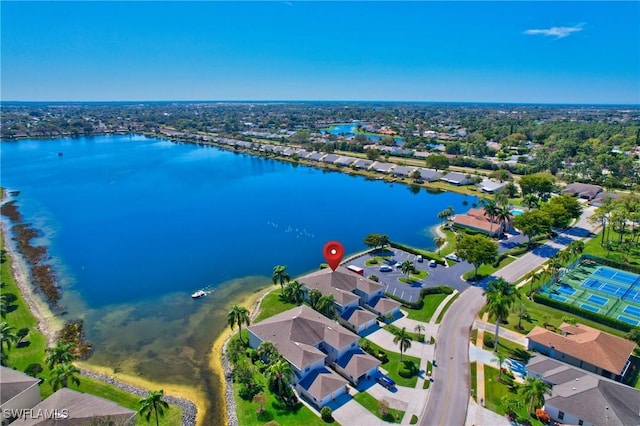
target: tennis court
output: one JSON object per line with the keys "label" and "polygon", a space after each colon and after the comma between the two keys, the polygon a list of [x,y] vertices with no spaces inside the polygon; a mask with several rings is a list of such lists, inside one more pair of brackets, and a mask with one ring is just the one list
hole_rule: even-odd
{"label": "tennis court", "polygon": [[640,323],[637,321],[622,315],[620,315],[616,318],[619,320],[626,322],[635,326],[636,326]]}
{"label": "tennis court", "polygon": [[620,320],[635,326],[640,325],[640,275],[601,265],[594,262],[579,262],[559,278],[558,282],[549,281],[541,290],[553,299],[569,305],[576,306],[586,310]]}
{"label": "tennis court", "polygon": [[597,296],[599,295],[593,295],[593,294],[589,296],[590,297],[586,300],[597,305],[603,306],[606,305],[609,300],[605,297]]}

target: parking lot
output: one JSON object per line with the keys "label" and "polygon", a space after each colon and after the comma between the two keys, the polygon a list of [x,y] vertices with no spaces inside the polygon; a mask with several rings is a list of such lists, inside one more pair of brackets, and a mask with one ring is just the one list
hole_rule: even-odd
{"label": "parking lot", "polygon": [[[389,248],[375,254],[368,253],[351,261],[345,266],[354,265],[363,268],[365,276],[375,275],[379,278],[379,282],[387,286],[384,291],[409,302],[415,302],[418,298],[421,289],[441,285],[448,285],[462,292],[470,285],[461,279],[462,275],[474,267],[466,262],[459,262],[450,267],[439,264],[435,267],[429,267],[429,258],[420,263],[416,259],[416,255],[394,248]],[[427,271],[429,276],[417,283],[411,284],[400,282],[399,278],[406,276],[396,265],[407,260],[412,261],[417,269]],[[368,266],[364,262],[376,256],[390,257],[385,263],[391,267],[391,271],[387,272],[380,271],[380,264]]]}

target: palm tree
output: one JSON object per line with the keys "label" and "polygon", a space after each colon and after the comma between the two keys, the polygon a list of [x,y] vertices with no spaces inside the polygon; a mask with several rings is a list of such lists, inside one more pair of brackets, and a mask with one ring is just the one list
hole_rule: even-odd
{"label": "palm tree", "polygon": [[329,295],[323,295],[319,300],[317,306],[317,311],[321,313],[329,318],[335,318],[335,299],[332,293]]}
{"label": "palm tree", "polygon": [[17,337],[14,331],[15,327],[11,326],[6,322],[0,322],[0,350],[4,352],[5,345],[7,352],[17,341]]}
{"label": "palm tree", "polygon": [[517,328],[520,330],[522,330],[521,322],[523,317],[527,317],[529,315],[528,311],[526,307],[523,303],[519,303],[519,304],[515,306],[513,310],[516,315],[517,315],[519,320]]}
{"label": "palm tree", "polygon": [[489,235],[492,235],[492,230],[497,211],[498,211],[498,206],[494,200],[486,199],[480,199],[480,205],[484,208],[485,214],[489,217],[490,223],[490,228]]}
{"label": "palm tree", "polygon": [[63,343],[62,341],[58,341],[55,347],[51,347],[46,349],[47,355],[46,362],[50,369],[54,368],[57,365],[70,363],[74,361],[76,357],[74,351],[75,345],[72,343]]}
{"label": "palm tree", "polygon": [[80,380],[77,376],[80,374],[80,370],[76,368],[73,364],[69,363],[61,363],[63,364],[58,364],[51,370],[50,377],[52,388],[55,391],[62,387],[67,388],[70,382],[75,384],[76,386],[80,386]]}
{"label": "palm tree", "polygon": [[539,201],[538,197],[534,194],[527,194],[523,196],[523,204],[530,209],[533,209],[534,207],[538,207]]}
{"label": "palm tree", "polygon": [[498,221],[502,228],[502,232],[503,232],[507,229],[507,225],[511,220],[513,216],[508,208],[504,207],[503,209],[499,207],[496,212],[496,217]]}
{"label": "palm tree", "polygon": [[227,323],[233,331],[234,326],[238,323],[240,339],[242,342],[242,324],[250,325],[250,317],[249,312],[246,308],[237,305],[233,305],[231,309],[227,315]]}
{"label": "palm tree", "polygon": [[425,326],[421,325],[422,324],[418,324],[414,327],[414,331],[418,334],[418,339],[419,341],[421,337],[421,333],[422,333],[426,330]]}
{"label": "palm tree", "polygon": [[574,240],[569,244],[567,248],[569,252],[573,259],[577,258],[583,253],[585,245],[583,241],[578,240]]}
{"label": "palm tree", "polygon": [[409,276],[411,272],[415,271],[415,266],[413,262],[409,260],[405,260],[401,265],[401,271],[408,276]]}
{"label": "palm tree", "polygon": [[402,363],[403,357],[403,353],[411,347],[411,342],[412,340],[406,331],[406,327],[403,327],[401,330],[397,331],[394,337],[393,342],[399,345],[400,349],[400,360]]}
{"label": "palm tree", "polygon": [[285,290],[291,300],[298,305],[299,305],[304,301],[307,291],[306,287],[300,281],[294,280],[287,285]]}
{"label": "palm tree", "polygon": [[536,405],[542,407],[545,401],[544,394],[551,395],[551,385],[541,379],[528,377],[521,388],[522,394],[526,399],[530,400],[529,413],[533,413]]}
{"label": "palm tree", "polygon": [[275,285],[279,283],[281,287],[281,291],[283,291],[285,282],[290,282],[290,277],[287,272],[287,265],[276,265],[273,269],[272,281]]}
{"label": "palm tree", "polygon": [[268,341],[264,341],[258,346],[257,351],[258,356],[263,360],[267,360],[267,364],[271,364],[280,358],[279,351],[273,343]]}
{"label": "palm tree", "polygon": [[494,358],[491,360],[496,362],[498,367],[499,373],[497,380],[501,382],[502,366],[502,365],[507,358],[508,357],[504,354],[498,351],[499,352],[494,352]]}
{"label": "palm tree", "polygon": [[320,291],[316,289],[312,289],[309,293],[309,303],[312,308],[317,311],[319,310],[318,308],[319,302],[323,295]]}
{"label": "palm tree", "polygon": [[489,282],[488,287],[485,293],[487,298],[487,302],[486,309],[490,317],[495,318],[496,322],[494,342],[494,351],[498,350],[500,324],[504,319],[508,318],[509,312],[515,301],[515,299],[520,297],[520,295],[512,285],[500,277],[498,280]]}
{"label": "palm tree", "polygon": [[441,248],[447,243],[447,242],[446,238],[438,236],[436,237],[435,237],[433,241],[436,246],[438,251],[438,255],[440,255]]}
{"label": "palm tree", "polygon": [[168,403],[162,400],[164,393],[163,389],[158,391],[150,391],[147,396],[140,401],[140,407],[138,411],[140,415],[144,417],[148,422],[153,414],[155,418],[157,426],[159,425],[159,418],[164,416],[164,411],[169,409]]}
{"label": "palm tree", "polygon": [[276,394],[280,396],[284,395],[285,388],[289,385],[293,372],[289,363],[283,360],[279,360],[272,364],[266,371],[265,377],[266,377],[272,387],[276,389]]}

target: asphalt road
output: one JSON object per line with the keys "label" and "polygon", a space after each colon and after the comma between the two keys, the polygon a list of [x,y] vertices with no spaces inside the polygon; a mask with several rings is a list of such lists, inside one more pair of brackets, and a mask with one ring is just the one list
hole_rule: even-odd
{"label": "asphalt road", "polygon": [[431,393],[428,402],[420,416],[420,425],[425,426],[453,426],[465,424],[470,391],[469,350],[469,333],[478,312],[485,303],[485,299],[482,288],[472,287],[464,291],[461,295],[450,307],[440,325],[436,341],[436,366],[433,370],[434,382],[431,386]]}

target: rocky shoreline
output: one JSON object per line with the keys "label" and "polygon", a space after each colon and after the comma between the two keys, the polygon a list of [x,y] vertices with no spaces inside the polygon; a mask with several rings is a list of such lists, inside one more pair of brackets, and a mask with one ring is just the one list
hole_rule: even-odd
{"label": "rocky shoreline", "polygon": [[[182,426],[196,426],[197,407],[191,401],[181,398],[169,395],[165,395],[162,399],[166,402],[180,407],[183,411],[182,418]],[[147,390],[120,382],[112,377],[102,374],[95,373],[84,369],[80,369],[83,376],[89,377],[106,383],[112,386],[143,398],[147,396],[148,392]]]}

